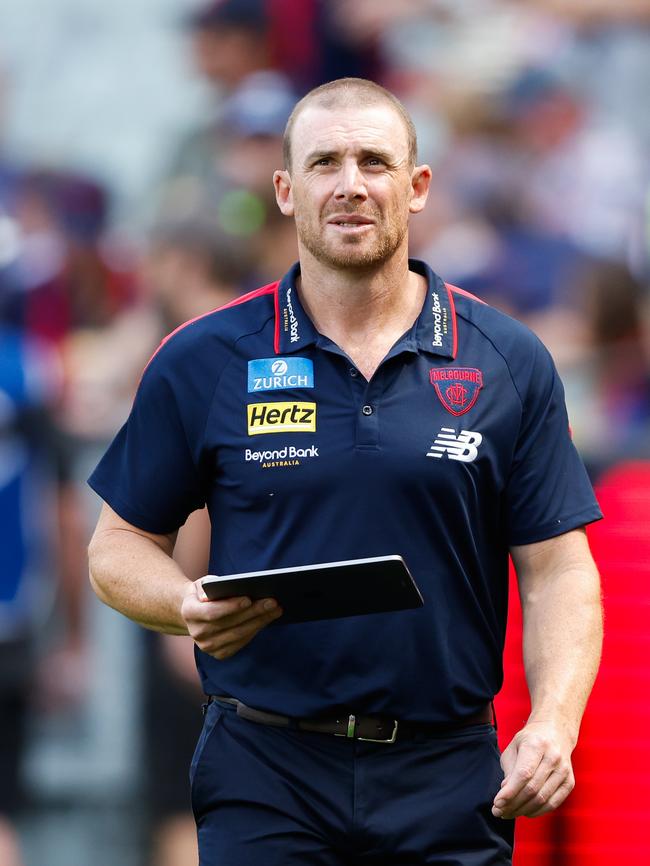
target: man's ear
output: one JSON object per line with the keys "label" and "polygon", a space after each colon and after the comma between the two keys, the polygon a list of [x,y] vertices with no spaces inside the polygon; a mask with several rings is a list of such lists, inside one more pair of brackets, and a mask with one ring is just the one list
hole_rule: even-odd
{"label": "man's ear", "polygon": [[294,215],[291,179],[288,170],[276,170],[273,175],[273,182],[275,190],[277,204],[282,214],[289,217]]}
{"label": "man's ear", "polygon": [[414,167],[411,180],[412,194],[409,209],[410,213],[418,213],[422,211],[425,206],[429,190],[432,177],[432,170],[427,164]]}

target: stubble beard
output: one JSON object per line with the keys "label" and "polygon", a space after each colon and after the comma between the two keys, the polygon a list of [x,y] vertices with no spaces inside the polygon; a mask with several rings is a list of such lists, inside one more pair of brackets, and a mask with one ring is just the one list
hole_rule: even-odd
{"label": "stubble beard", "polygon": [[375,242],[369,245],[363,241],[352,238],[347,242],[336,245],[324,242],[322,231],[310,222],[296,219],[296,226],[299,242],[320,263],[339,269],[348,269],[363,270],[375,268],[391,258],[404,241],[407,230],[406,225],[398,227],[390,226],[388,231],[380,232]]}

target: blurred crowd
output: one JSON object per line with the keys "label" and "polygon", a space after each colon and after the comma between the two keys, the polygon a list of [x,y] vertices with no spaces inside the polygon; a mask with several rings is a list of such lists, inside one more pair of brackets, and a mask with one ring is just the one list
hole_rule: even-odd
{"label": "blurred crowd", "polygon": [[[347,75],[373,78],[397,94],[413,114],[420,140],[419,160],[433,166],[430,205],[412,222],[413,256],[425,258],[440,275],[528,323],[550,347],[564,380],[574,439],[594,479],[623,458],[650,459],[650,5],[648,0],[271,0],[182,3],[180,26],[197,74],[212,89],[212,105],[202,124],[158,145],[164,170],[148,196],[149,225],[125,235],[114,222],[114,193],[99,176],[58,164],[27,164],[0,151],[0,720],[0,850],[2,866],[43,865],[14,831],[48,807],[70,811],[84,794],[83,769],[45,785],[33,765],[48,755],[42,739],[52,734],[70,747],[88,737],[115,667],[141,687],[110,698],[133,702],[137,761],[106,789],[138,825],[128,851],[123,836],[119,863],[137,866],[191,866],[196,860],[184,769],[202,719],[190,648],[183,639],[120,632],[111,618],[99,650],[98,612],[87,590],[85,548],[98,508],[83,486],[88,470],[126,417],[141,371],[161,338],[179,324],[282,275],[297,256],[293,224],[277,211],[270,176],[282,163],[282,133],[295,100],[318,83]],[[181,533],[179,552],[190,575],[205,571],[205,516],[198,514]],[[126,660],[111,657],[117,639],[130,641]],[[0,107],[13,84],[6,74],[0,82]],[[171,756],[180,780],[166,771]]]}

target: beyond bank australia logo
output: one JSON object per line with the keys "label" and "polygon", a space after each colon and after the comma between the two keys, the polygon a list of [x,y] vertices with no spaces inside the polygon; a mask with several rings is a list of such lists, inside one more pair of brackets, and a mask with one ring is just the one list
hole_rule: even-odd
{"label": "beyond bank australia logo", "polygon": [[314,387],[313,363],[310,359],[299,357],[256,359],[248,362],[248,393],[276,390],[281,390]]}

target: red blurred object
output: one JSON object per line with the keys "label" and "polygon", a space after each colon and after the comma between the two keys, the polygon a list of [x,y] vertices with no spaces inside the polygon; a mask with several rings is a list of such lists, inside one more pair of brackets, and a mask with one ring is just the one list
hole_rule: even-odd
{"label": "red blurred object", "polygon": [[583,722],[579,744],[574,755],[574,766],[580,783],[567,804],[566,819],[571,828],[566,840],[567,859],[574,866],[598,866],[615,863],[635,866],[650,863],[650,838],[648,832],[650,783],[650,461],[622,463],[602,477],[596,491],[606,520],[591,527],[589,533],[591,548],[602,575],[605,616],[605,640],[601,667]]}
{"label": "red blurred object", "polygon": [[[589,527],[590,546],[602,577],[605,614],[605,641],[600,671],[583,720],[579,743],[572,757],[578,785],[561,810],[541,819],[519,819],[517,826],[514,866],[610,866],[617,863],[634,866],[650,863],[650,843],[648,831],[650,792],[650,556],[650,461],[623,462],[603,475],[596,492],[606,519]],[[496,702],[502,748],[526,719],[529,708],[521,658],[521,615],[514,577],[511,573],[510,621],[504,659],[505,685]]]}
{"label": "red blurred object", "polygon": [[[504,749],[518,730],[522,728],[530,712],[530,703],[525,678],[522,655],[522,616],[515,574],[511,563],[508,626],[504,655],[504,685],[495,702],[500,748]],[[562,811],[534,819],[521,818],[517,820],[513,866],[561,866],[558,854],[562,847],[563,829]]]}

